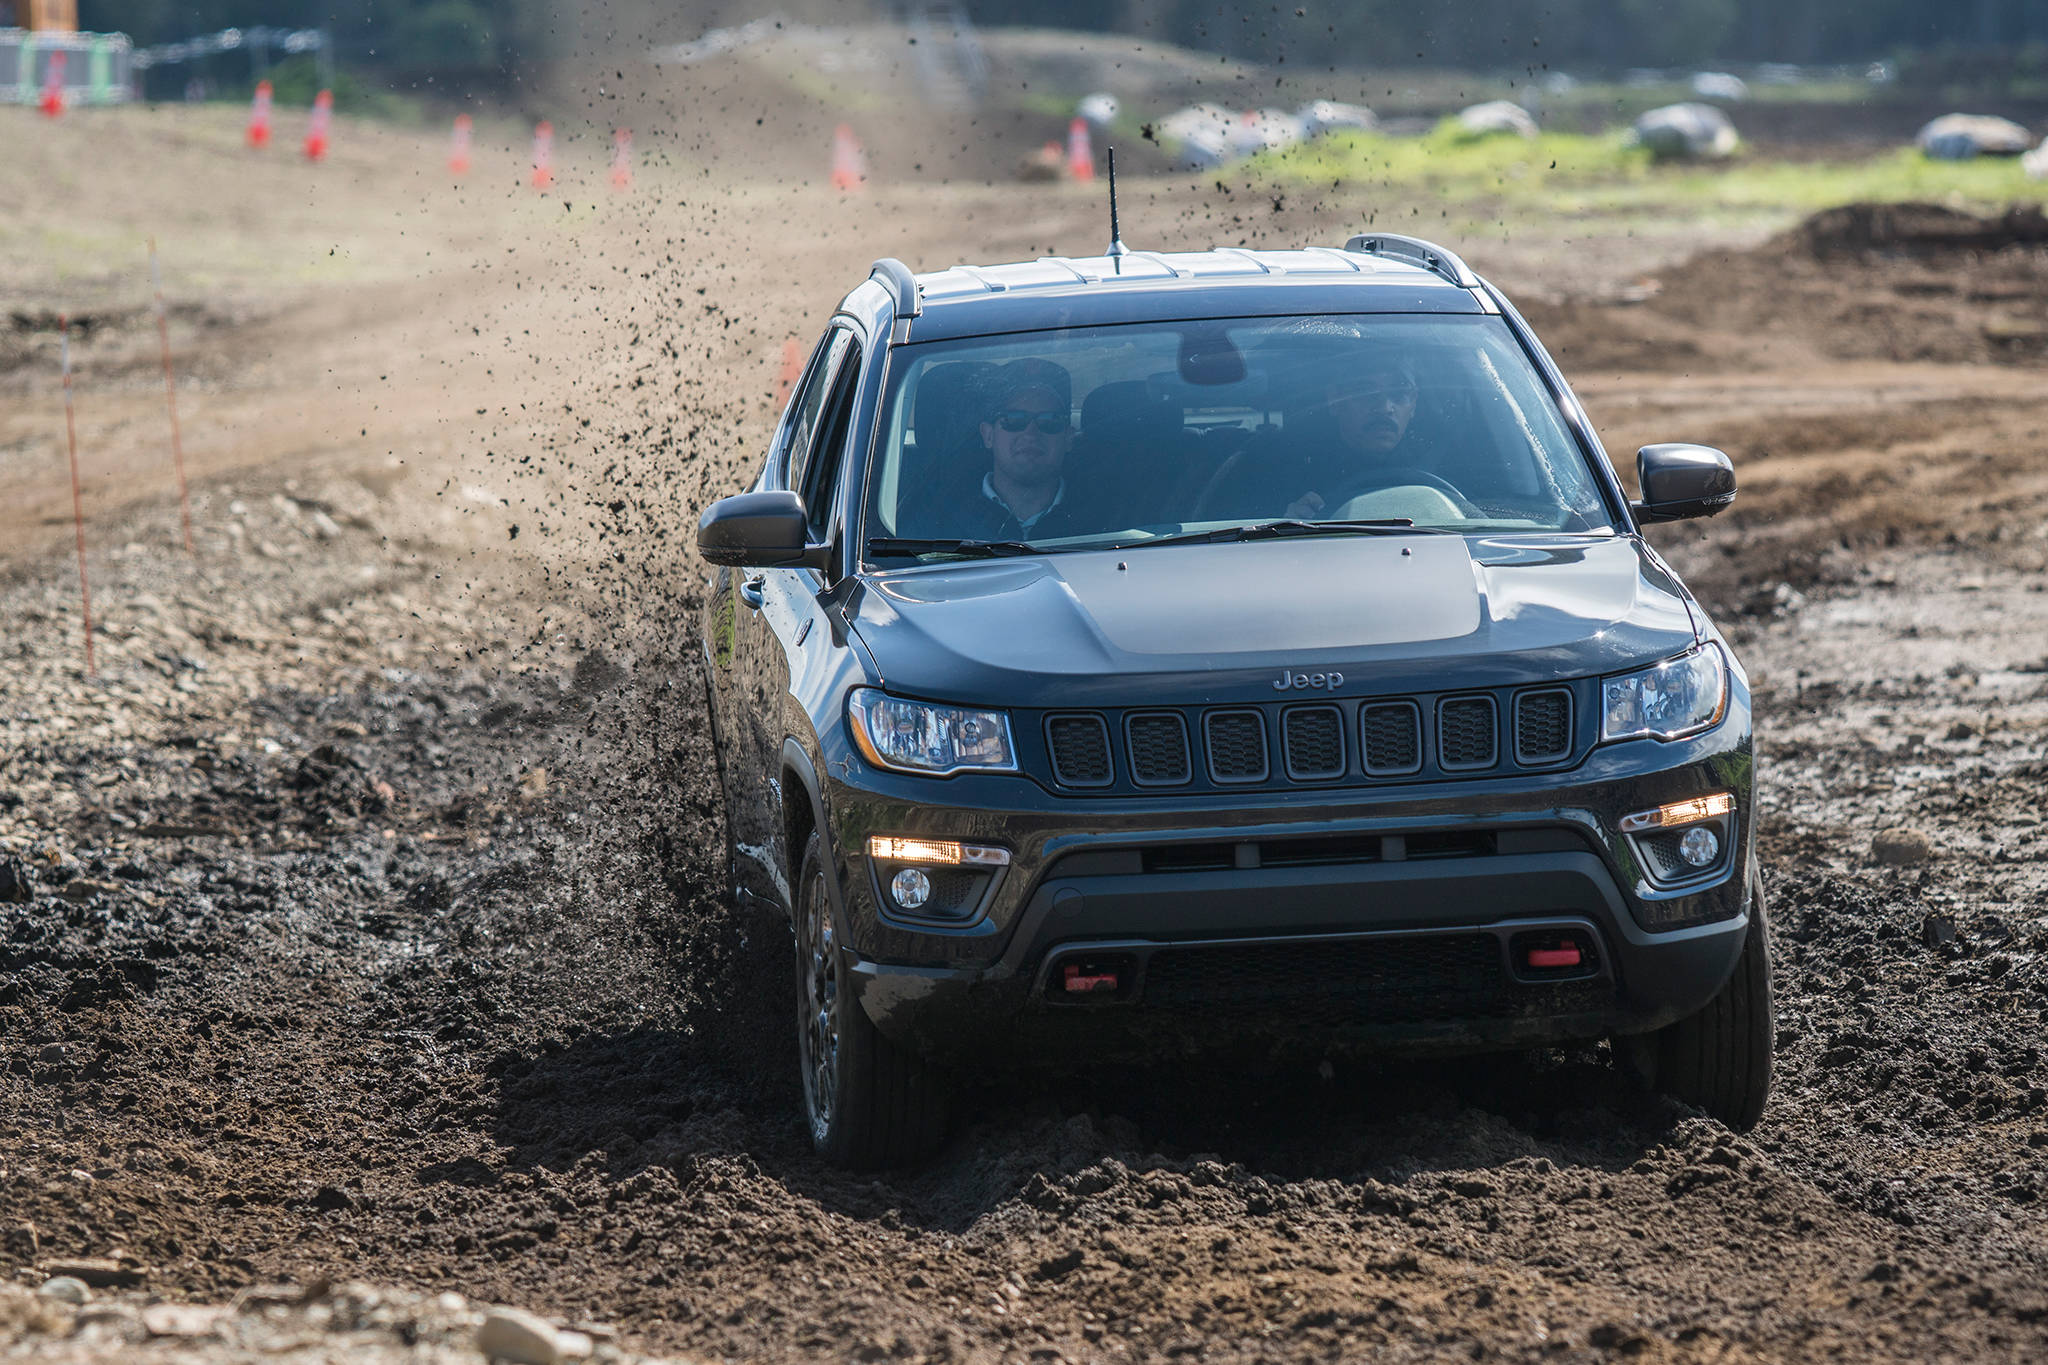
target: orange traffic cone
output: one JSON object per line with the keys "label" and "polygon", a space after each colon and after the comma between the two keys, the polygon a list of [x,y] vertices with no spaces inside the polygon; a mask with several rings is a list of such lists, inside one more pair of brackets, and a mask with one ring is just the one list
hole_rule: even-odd
{"label": "orange traffic cone", "polygon": [[1076,117],[1071,120],[1068,133],[1067,160],[1067,172],[1070,178],[1076,181],[1087,182],[1096,178],[1088,125],[1085,119]]}
{"label": "orange traffic cone", "polygon": [[850,125],[842,123],[835,128],[831,181],[834,188],[849,192],[859,189],[866,176],[863,153]]}
{"label": "orange traffic cone", "polygon": [[615,129],[613,153],[610,170],[610,182],[613,190],[624,191],[631,187],[633,180],[631,161],[631,133],[627,128]]}
{"label": "orange traffic cone", "polygon": [[51,52],[45,73],[45,79],[38,107],[44,116],[55,119],[64,112],[63,78],[68,54],[60,50]]}
{"label": "orange traffic cone", "polygon": [[796,383],[802,375],[805,359],[805,351],[797,338],[791,337],[784,344],[775,400],[777,408],[785,406]]}
{"label": "orange traffic cone", "polygon": [[324,158],[329,148],[333,98],[330,90],[321,90],[316,96],[304,145],[304,155],[309,161],[318,162]]}
{"label": "orange traffic cone", "polygon": [[536,190],[546,190],[553,184],[552,161],[552,149],[553,131],[551,122],[543,120],[536,124],[533,148],[533,163],[531,182]]}
{"label": "orange traffic cone", "polygon": [[455,116],[448,164],[451,174],[457,177],[465,175],[471,167],[472,118],[466,113]]}
{"label": "orange traffic cone", "polygon": [[263,148],[268,146],[271,136],[273,89],[271,82],[267,80],[258,83],[255,90],[246,132],[247,144],[252,148]]}

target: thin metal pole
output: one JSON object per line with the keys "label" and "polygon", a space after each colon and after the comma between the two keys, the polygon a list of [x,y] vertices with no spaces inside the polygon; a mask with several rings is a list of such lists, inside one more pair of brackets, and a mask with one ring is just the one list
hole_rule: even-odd
{"label": "thin metal pole", "polygon": [[87,575],[86,550],[74,414],[68,316],[60,315],[63,387],[70,465],[77,556],[83,611],[86,668],[89,676],[96,676],[89,583]]}
{"label": "thin metal pole", "polygon": [[166,390],[173,453],[179,488],[184,549],[189,556],[194,553],[186,473],[183,459],[180,427],[176,405],[171,353],[168,338],[167,319],[155,240],[152,236],[149,240],[149,255]]}
{"label": "thin metal pole", "polygon": [[1115,272],[1120,275],[1122,257],[1128,253],[1128,249],[1121,239],[1116,186],[1115,151],[1112,145],[1106,149],[1111,223],[1111,240],[1107,253],[1112,260]]}

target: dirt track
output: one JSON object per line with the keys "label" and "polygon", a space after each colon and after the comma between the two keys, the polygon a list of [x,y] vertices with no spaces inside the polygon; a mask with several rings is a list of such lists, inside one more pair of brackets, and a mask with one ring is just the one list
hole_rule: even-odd
{"label": "dirt track", "polygon": [[[719,895],[723,855],[687,621],[698,579],[682,540],[700,499],[730,487],[763,429],[782,336],[816,330],[830,292],[886,250],[923,264],[1095,239],[1092,201],[966,188],[881,190],[849,208],[803,188],[696,192],[682,173],[587,215],[512,197],[414,230],[470,239],[476,268],[313,285],[273,281],[189,342],[200,549],[193,563],[173,553],[175,509],[106,488],[96,529],[102,679],[83,680],[61,527],[34,528],[0,580],[0,837],[31,864],[37,896],[0,914],[0,1271],[73,1255],[128,1255],[157,1294],[218,1298],[255,1281],[361,1276],[612,1323],[642,1348],[744,1358],[1305,1360],[1309,1358],[2038,1359],[2048,1348],[2047,854],[2038,799],[2048,764],[2042,357],[2009,340],[2048,316],[2041,248],[1860,247],[1811,270],[1799,241],[1680,262],[1635,256],[1534,311],[1618,454],[1657,437],[1726,443],[1746,490],[1733,513],[1659,538],[1736,637],[1757,683],[1781,1029],[1778,1098],[1749,1138],[1633,1093],[1595,1051],[1447,1067],[1097,1075],[975,1092],[961,1133],[926,1173],[859,1179],[821,1168],[796,1129],[783,929],[739,919]],[[145,315],[84,344],[80,363],[121,408],[91,443],[133,484],[156,464]],[[1939,305],[1942,351],[1890,349],[1842,322],[1858,299]],[[10,452],[48,453],[49,378],[25,362],[0,371]],[[1563,255],[1539,224],[1481,266],[1518,294],[1547,295]],[[1931,860],[1881,868],[1871,837],[1899,825],[1928,835]],[[23,458],[0,473],[8,517],[51,487]],[[1335,240],[1338,221],[1267,216],[1243,234]],[[1211,241],[1203,204],[1158,244]]]}

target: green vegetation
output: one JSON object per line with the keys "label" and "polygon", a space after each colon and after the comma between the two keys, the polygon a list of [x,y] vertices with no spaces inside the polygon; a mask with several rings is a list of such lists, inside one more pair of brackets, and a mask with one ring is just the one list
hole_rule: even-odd
{"label": "green vegetation", "polygon": [[[422,100],[369,83],[345,67],[334,72],[332,90],[336,112],[359,117],[373,117],[410,126],[425,126],[429,120]],[[308,109],[322,83],[315,58],[305,55],[291,57],[272,65],[268,77],[273,83],[273,97],[279,108]],[[246,103],[253,88],[253,79],[216,85],[213,97],[237,104]]]}
{"label": "green vegetation", "polygon": [[1857,201],[1938,201],[1990,206],[2019,201],[2048,201],[2048,182],[2027,180],[2016,159],[1981,159],[1962,163],[1930,161],[1909,147],[1857,160],[1791,161],[1744,153],[1721,163],[1654,164],[1620,135],[1543,134],[1532,141],[1509,137],[1464,141],[1449,122],[1422,138],[1402,138],[1366,133],[1336,134],[1246,162],[1242,169],[1255,183],[1309,189],[1373,186],[1469,212],[1497,208],[1573,214],[1625,214],[1652,208],[1739,212],[1755,210],[1805,212]]}

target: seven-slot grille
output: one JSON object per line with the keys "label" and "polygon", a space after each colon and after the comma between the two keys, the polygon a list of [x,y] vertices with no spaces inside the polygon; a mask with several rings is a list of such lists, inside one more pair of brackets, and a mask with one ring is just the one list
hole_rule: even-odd
{"label": "seven-slot grille", "polygon": [[1526,765],[1553,763],[1568,757],[1572,749],[1571,696],[1567,689],[1550,688],[1518,694],[1515,699],[1515,754],[1517,762]]}
{"label": "seven-slot grille", "polygon": [[1181,716],[1174,712],[1147,712],[1130,715],[1125,722],[1133,781],[1142,786],[1178,785],[1191,781],[1192,772],[1186,726]]}
{"label": "seven-slot grille", "polygon": [[[1576,752],[1573,691],[1564,685],[1446,697],[1234,707],[1055,713],[1046,718],[1044,729],[1055,782],[1069,788],[1192,786],[1200,777],[1213,786],[1237,786],[1275,781],[1326,782],[1357,775],[1385,780],[1421,774],[1477,774],[1505,766],[1548,767],[1568,762]],[[1277,738],[1279,763],[1273,763],[1273,738]],[[1356,751],[1349,734],[1356,725]]]}
{"label": "seven-slot grille", "polygon": [[1268,767],[1263,714],[1255,709],[1209,712],[1203,719],[1211,779],[1219,783],[1242,783],[1263,781],[1268,775]]}
{"label": "seven-slot grille", "polygon": [[1341,710],[1334,706],[1291,707],[1282,716],[1282,749],[1288,777],[1298,780],[1320,780],[1341,777],[1348,767]]}
{"label": "seven-slot grille", "polygon": [[1111,783],[1112,773],[1107,726],[1098,715],[1056,715],[1048,721],[1047,730],[1055,780],[1066,786],[1101,786]]}

